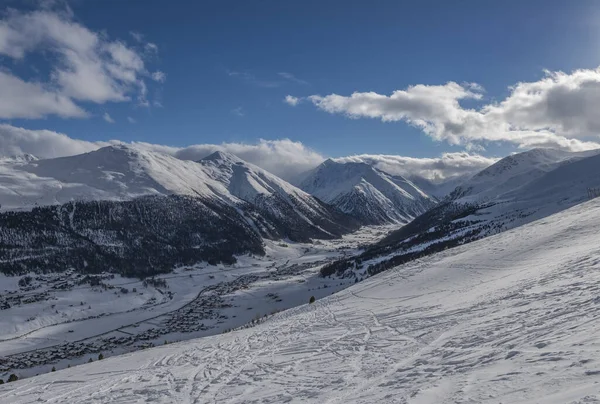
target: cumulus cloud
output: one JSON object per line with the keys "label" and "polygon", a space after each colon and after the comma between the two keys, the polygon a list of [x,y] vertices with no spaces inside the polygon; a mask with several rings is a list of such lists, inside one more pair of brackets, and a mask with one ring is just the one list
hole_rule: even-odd
{"label": "cumulus cloud", "polygon": [[87,117],[88,113],[76,104],[68,97],[42,83],[36,82],[26,82],[15,76],[0,70],[0,118],[12,119],[15,118],[26,118],[33,119],[42,118],[47,115],[53,114],[65,118],[69,117],[82,118]]}
{"label": "cumulus cloud", "polygon": [[107,113],[104,113],[103,116],[103,118],[106,122],[111,123],[115,123],[114,119]]}
{"label": "cumulus cloud", "polygon": [[401,175],[407,177],[412,177],[417,176],[433,181],[443,180],[468,175],[472,175],[493,164],[499,160],[498,158],[488,157],[483,156],[466,152],[455,152],[453,153],[443,153],[440,157],[428,158],[417,158],[394,155],[373,155],[369,154],[357,155],[333,159],[340,162],[361,162],[369,164],[381,170],[394,175]]}
{"label": "cumulus cloud", "polygon": [[50,158],[67,156],[79,154],[95,150],[101,147],[107,146],[116,142],[92,142],[81,140],[71,138],[64,134],[46,130],[32,130],[21,128],[6,124],[0,124],[0,156],[8,156],[26,154],[32,154],[40,158]]}
{"label": "cumulus cloud", "polygon": [[469,145],[470,150],[475,150],[485,142],[509,142],[521,148],[544,147],[554,147],[576,151],[599,148],[600,116],[597,112],[600,107],[600,68],[575,71],[569,74],[561,72],[546,72],[544,77],[537,82],[518,83],[510,88],[510,94],[500,102],[486,104],[476,109],[464,108],[460,102],[470,99],[482,102],[483,89],[479,84],[449,82],[443,85],[417,85],[395,91],[390,95],[384,95],[373,92],[356,92],[348,96],[333,94],[324,96],[313,95],[306,98],[321,110],[334,114],[342,114],[354,119],[373,118],[388,122],[402,121],[419,128],[434,139],[456,145]]}
{"label": "cumulus cloud", "polygon": [[284,98],[284,102],[288,104],[288,105],[295,106],[300,102],[300,99],[296,97],[289,95],[288,95]]}
{"label": "cumulus cloud", "polygon": [[30,12],[8,11],[0,22],[0,55],[18,61],[23,61],[32,54],[50,55],[51,67],[47,78],[44,82],[22,79],[7,69],[0,69],[0,118],[39,118],[48,115],[56,115],[62,117],[84,117],[88,115],[78,102],[89,102],[98,104],[145,99],[146,88],[145,77],[155,77],[146,70],[143,53],[121,41],[108,39],[106,34],[92,31],[74,20],[72,13],[42,9]]}

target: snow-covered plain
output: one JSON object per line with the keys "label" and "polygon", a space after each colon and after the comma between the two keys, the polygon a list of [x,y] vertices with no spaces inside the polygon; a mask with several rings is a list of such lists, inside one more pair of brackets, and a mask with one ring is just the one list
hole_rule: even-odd
{"label": "snow-covered plain", "polygon": [[596,199],[515,229],[394,268],[326,298],[277,314],[258,326],[216,336],[149,349],[0,386],[0,403],[249,403],[313,402],[324,403],[600,403],[600,247],[598,243],[600,224],[600,200]]}

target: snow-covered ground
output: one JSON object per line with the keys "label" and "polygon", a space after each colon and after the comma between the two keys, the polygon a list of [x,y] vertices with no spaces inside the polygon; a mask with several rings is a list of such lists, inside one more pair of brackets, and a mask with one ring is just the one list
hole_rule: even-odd
{"label": "snow-covered ground", "polygon": [[128,354],[0,386],[0,403],[140,403],[144,402],[179,403],[317,402],[322,403],[600,403],[600,396],[600,200],[596,199],[521,227],[392,269],[314,303],[279,313],[255,327]]}
{"label": "snow-covered ground", "polygon": [[[392,227],[366,227],[339,240],[316,241],[312,244],[266,241],[266,255],[262,257],[240,256],[236,264],[229,266],[200,264],[196,266],[176,269],[173,273],[155,277],[166,282],[165,286],[144,285],[140,280],[104,274],[102,282],[112,288],[77,283],[83,276],[72,272],[44,275],[31,274],[32,280],[25,291],[18,284],[20,277],[0,276],[0,294],[6,298],[12,298],[10,309],[0,310],[0,378],[5,379],[13,372],[24,378],[49,371],[53,366],[58,369],[85,362],[101,353],[106,357],[132,351],[142,347],[221,333],[226,330],[242,326],[254,320],[307,302],[311,295],[320,298],[352,285],[355,279],[337,280],[323,279],[317,274],[322,265],[345,255],[355,254],[361,245],[370,243],[384,236]],[[71,283],[67,289],[56,288],[66,283]],[[116,339],[132,336],[140,336],[129,340]]]}

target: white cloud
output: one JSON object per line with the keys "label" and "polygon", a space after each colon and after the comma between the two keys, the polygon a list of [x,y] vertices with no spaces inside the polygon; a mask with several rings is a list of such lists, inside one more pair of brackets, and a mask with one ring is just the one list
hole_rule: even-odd
{"label": "white cloud", "polygon": [[466,152],[456,152],[454,153],[443,153],[440,157],[428,158],[417,158],[394,155],[373,155],[367,154],[351,156],[333,159],[340,162],[361,162],[369,164],[381,170],[394,175],[401,175],[406,177],[419,176],[433,181],[474,174],[489,166],[499,160],[498,158],[492,158]]}
{"label": "white cloud", "polygon": [[136,123],[136,120],[133,118],[129,116],[127,118],[128,122],[132,124]]}
{"label": "white cloud", "polygon": [[181,148],[138,142],[133,144],[144,149],[160,152],[167,153],[184,160],[198,160],[216,151],[225,151],[236,155],[244,160],[254,164],[288,181],[295,181],[299,175],[315,167],[325,160],[324,156],[302,144],[288,139],[272,140],[261,139],[257,144],[236,143],[206,144],[193,145]]}
{"label": "white cloud", "polygon": [[300,101],[301,100],[297,97],[292,96],[290,95],[286,95],[285,99],[284,97],[284,102],[291,106],[297,106]]}
{"label": "white cloud", "polygon": [[296,76],[291,73],[287,72],[279,72],[278,75],[283,78],[287,80],[291,81],[298,84],[306,85],[310,84],[306,81],[298,78]]}
{"label": "white cloud", "polygon": [[7,156],[25,154],[32,154],[40,158],[49,158],[60,157],[84,153],[109,145],[112,142],[92,142],[74,139],[63,134],[47,130],[31,130],[17,127],[5,124],[0,124],[0,156]]}
{"label": "white cloud", "polygon": [[115,123],[114,119],[107,113],[106,112],[103,114],[103,118],[106,122],[111,123]]}
{"label": "white cloud", "polygon": [[599,148],[600,144],[596,140],[600,131],[600,116],[597,112],[600,108],[600,69],[578,70],[569,74],[547,72],[543,79],[530,83],[518,83],[512,87],[509,96],[500,102],[487,104],[477,109],[466,109],[459,103],[467,99],[482,100],[482,87],[474,83],[459,84],[452,82],[442,85],[418,85],[395,91],[389,96],[371,92],[356,92],[348,96],[333,94],[325,96],[314,95],[307,98],[318,108],[332,114],[343,114],[350,118],[373,118],[388,122],[402,121],[419,128],[434,139],[457,145],[470,145],[471,150],[484,142],[508,142],[523,148],[550,146],[576,151]]}
{"label": "white cloud", "polygon": [[151,76],[154,81],[163,83],[166,79],[166,75],[164,72],[160,71],[154,71]]}
{"label": "white cloud", "polygon": [[[249,162],[257,165],[291,182],[297,181],[302,173],[312,169],[325,160],[326,157],[302,144],[288,139],[266,140],[261,139],[256,144],[234,143],[210,144],[200,144],[183,147],[176,147],[140,142],[132,143],[137,147],[147,150],[169,154],[184,160],[198,160],[216,151],[224,151],[232,153]],[[428,179],[440,179],[474,173],[498,160],[465,152],[463,153],[444,153],[440,158],[417,158],[389,155],[358,155],[335,159],[339,161],[358,161],[367,163],[393,174],[422,176]],[[78,154],[95,150],[101,147],[122,142],[116,140],[92,142],[74,139],[62,134],[46,130],[29,130],[0,123],[0,156],[6,156],[29,153],[41,158],[51,158]],[[135,122],[132,118],[128,117],[128,122]]]}
{"label": "white cloud", "polygon": [[[142,54],[122,41],[110,41],[105,33],[94,32],[75,21],[71,13],[43,9],[26,13],[12,10],[6,13],[0,23],[0,55],[23,62],[30,54],[40,53],[49,56],[52,63],[48,79],[44,82],[27,81],[18,77],[6,69],[1,71],[0,100],[0,118],[38,118],[48,115],[57,115],[63,117],[82,117],[88,115],[77,102],[90,102],[100,104],[108,102],[123,102],[145,97],[146,88],[145,77],[151,76],[146,69]],[[48,100],[56,100],[53,107]],[[131,33],[136,39],[137,34]]]}
{"label": "white cloud", "polygon": [[26,82],[11,74],[0,70],[0,118],[12,119],[15,118],[22,118],[37,119],[51,114],[66,118],[68,117],[83,118],[88,116],[87,112],[74,103],[70,98],[41,83],[35,82]]}

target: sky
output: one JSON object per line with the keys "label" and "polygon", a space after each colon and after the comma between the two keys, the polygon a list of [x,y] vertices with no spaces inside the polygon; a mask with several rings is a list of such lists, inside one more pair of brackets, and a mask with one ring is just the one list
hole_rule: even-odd
{"label": "sky", "polygon": [[540,146],[582,150],[600,147],[600,113],[600,2],[583,0],[475,1],[301,1],[100,1],[0,0],[0,154],[24,152],[50,157],[87,151],[111,141],[142,142],[146,147],[194,157],[218,147],[246,155],[286,178],[329,157],[393,155],[437,163],[444,160],[476,168],[510,153]]}

